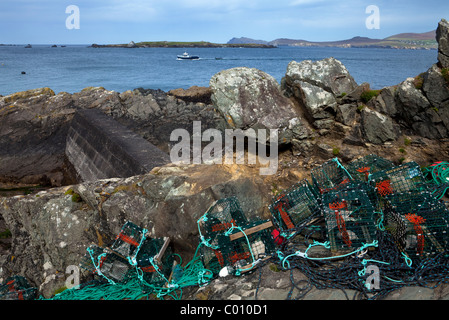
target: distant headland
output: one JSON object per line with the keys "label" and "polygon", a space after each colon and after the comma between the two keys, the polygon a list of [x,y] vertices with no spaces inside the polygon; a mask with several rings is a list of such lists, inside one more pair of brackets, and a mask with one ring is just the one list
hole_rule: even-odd
{"label": "distant headland", "polygon": [[277,46],[304,47],[328,47],[359,48],[380,48],[403,49],[437,49],[438,45],[436,39],[436,30],[423,33],[404,33],[398,34],[382,39],[375,39],[357,36],[346,40],[317,42],[304,40],[299,40],[283,38],[276,39],[272,41],[257,40],[245,37],[237,38],[233,38],[227,43],[235,45],[244,44],[261,44]]}

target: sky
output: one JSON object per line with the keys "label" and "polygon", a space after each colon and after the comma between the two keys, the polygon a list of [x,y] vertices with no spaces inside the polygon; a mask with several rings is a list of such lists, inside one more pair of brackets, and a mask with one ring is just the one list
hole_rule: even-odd
{"label": "sky", "polygon": [[[0,0],[0,44],[111,44],[147,41],[206,41],[224,44],[234,37],[246,37],[269,41],[280,38],[301,39],[311,41],[331,41],[348,39],[357,36],[381,39],[398,33],[411,32],[419,33],[435,30],[441,18],[449,19],[449,0],[443,0],[368,0],[225,0],[31,0]],[[378,13],[366,9],[370,6],[378,7]],[[367,27],[367,21],[376,21],[377,25],[371,24]]]}

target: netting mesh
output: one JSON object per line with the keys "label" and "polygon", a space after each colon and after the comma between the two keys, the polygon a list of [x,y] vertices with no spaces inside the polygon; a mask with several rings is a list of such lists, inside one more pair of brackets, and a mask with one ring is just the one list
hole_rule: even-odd
{"label": "netting mesh", "polygon": [[88,248],[86,254],[80,263],[80,267],[97,276],[99,276],[112,283],[122,282],[126,282],[135,277],[139,277],[143,284],[160,285],[167,281],[172,269],[174,260],[173,253],[171,247],[167,246],[163,255],[158,255],[168,239],[158,238],[149,238],[146,230],[128,221],[124,225],[111,246],[105,248],[93,245]]}
{"label": "netting mesh", "polygon": [[300,227],[314,218],[321,215],[321,212],[317,196],[313,192],[309,183],[307,180],[302,180],[281,194],[275,197],[275,198],[269,206],[269,209],[272,215],[274,221],[278,228],[284,232]]}
{"label": "netting mesh", "polygon": [[249,270],[261,259],[272,254],[275,249],[275,243],[273,238],[273,234],[274,227],[270,220],[260,220],[249,222],[241,209],[237,197],[231,197],[224,199],[218,200],[206,213],[199,221],[200,231],[201,231],[200,240],[204,245],[201,250],[202,260],[206,268],[215,273],[219,272],[221,268],[229,266],[239,272]]}
{"label": "netting mesh", "polygon": [[119,234],[117,235],[115,240],[110,247],[110,249],[119,254],[125,257],[135,257],[138,251],[139,246],[144,239],[146,230],[140,227],[129,221],[123,225],[123,226]]}
{"label": "netting mesh", "polygon": [[202,241],[207,243],[212,246],[218,246],[218,240],[217,236],[225,232],[233,227],[237,227],[247,225],[248,221],[243,211],[240,206],[238,199],[235,197],[231,197],[218,200],[212,205],[199,222],[200,234],[203,238]]}
{"label": "netting mesh", "polygon": [[370,175],[369,180],[370,184],[373,186],[380,197],[384,197],[396,193],[406,192],[414,190],[423,191],[427,191],[427,185],[422,172],[418,164],[414,162],[410,162],[399,166],[376,172]]}
{"label": "netting mesh", "polygon": [[362,181],[368,181],[371,174],[381,171],[389,169],[394,167],[393,162],[378,156],[374,154],[369,155],[365,156],[358,159],[350,162],[346,167],[351,176],[355,179]]}
{"label": "netting mesh", "polygon": [[350,188],[344,190],[329,192],[323,195],[323,201],[322,205],[326,223],[328,240],[333,251],[358,248],[367,243],[372,243],[376,238],[377,229],[376,224],[378,216],[366,192],[361,188],[354,189]]}
{"label": "netting mesh", "polygon": [[385,198],[384,214],[385,220],[384,227],[393,237],[399,249],[406,252],[410,258],[423,258],[443,252],[448,249],[448,245],[449,211],[443,203],[437,199],[429,192],[412,191],[404,193],[398,193]]}
{"label": "netting mesh", "polygon": [[335,158],[323,164],[318,167],[313,168],[311,172],[311,176],[313,184],[316,187],[320,194],[323,194],[330,191],[334,191],[343,188],[353,179],[348,171],[343,167],[339,161]]}
{"label": "netting mesh", "polygon": [[94,245],[93,245],[88,248],[86,254],[80,263],[80,267],[97,276],[102,277],[113,282],[121,282],[125,280],[125,277],[131,268],[130,264],[126,258],[110,250]]}
{"label": "netting mesh", "polygon": [[21,276],[13,276],[6,279],[4,283],[0,287],[0,300],[31,300],[35,299],[37,292],[37,288],[31,287],[27,280]]}
{"label": "netting mesh", "polygon": [[158,286],[162,286],[168,279],[172,270],[174,260],[173,252],[171,247],[167,247],[165,253],[160,257],[158,255],[167,239],[159,238],[144,241],[136,257],[138,270],[142,272],[142,279],[147,283]]}

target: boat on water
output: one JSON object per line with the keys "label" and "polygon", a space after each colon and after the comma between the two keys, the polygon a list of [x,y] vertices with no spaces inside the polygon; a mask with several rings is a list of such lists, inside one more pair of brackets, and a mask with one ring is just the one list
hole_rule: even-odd
{"label": "boat on water", "polygon": [[198,60],[200,59],[199,56],[194,55],[190,55],[186,52],[184,52],[183,55],[177,55],[177,60]]}

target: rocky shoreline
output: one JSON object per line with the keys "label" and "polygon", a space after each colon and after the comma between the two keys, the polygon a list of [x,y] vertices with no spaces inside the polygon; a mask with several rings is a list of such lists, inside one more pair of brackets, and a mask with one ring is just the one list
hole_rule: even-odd
{"label": "rocky shoreline", "polygon": [[[242,67],[221,71],[211,78],[209,87],[195,87],[168,91],[138,88],[120,93],[93,86],[73,94],[62,92],[57,94],[49,88],[42,88],[0,97],[0,182],[10,189],[15,185],[46,188],[26,195],[0,196],[0,232],[8,230],[11,235],[1,246],[1,282],[11,275],[21,274],[47,298],[51,298],[56,290],[64,286],[67,265],[77,265],[91,243],[101,245],[112,241],[125,221],[130,220],[149,229],[154,237],[170,237],[175,250],[186,262],[192,257],[198,244],[198,220],[216,200],[238,195],[244,212],[251,218],[270,219],[270,213],[267,207],[275,195],[310,175],[311,170],[336,157],[344,164],[366,155],[375,154],[398,165],[414,161],[423,167],[449,158],[449,22],[441,20],[437,32],[439,47],[438,61],[428,70],[395,86],[372,91],[367,83],[357,84],[341,62],[333,58],[316,61],[291,62],[281,83],[260,70]],[[267,177],[259,174],[260,164],[204,164],[168,165],[156,168],[144,175],[87,182],[81,182],[65,155],[65,144],[71,121],[78,109],[99,109],[168,154],[173,144],[169,135],[176,129],[185,129],[192,135],[192,121],[201,121],[201,129],[236,130],[278,129],[279,159],[277,173]],[[264,275],[262,283],[257,272],[240,277],[218,278],[205,287],[193,287],[186,290],[185,299],[255,299],[280,299],[291,296],[292,285],[290,272],[280,272],[269,263],[259,270]],[[388,299],[448,299],[448,286],[444,284],[435,289],[405,287],[391,293]],[[339,289],[321,290],[312,287],[302,298],[307,299],[345,299],[346,295]],[[306,281],[305,275],[298,270],[293,270],[296,281]],[[292,296],[302,296],[299,289]],[[349,290],[351,298],[356,292]]]}

